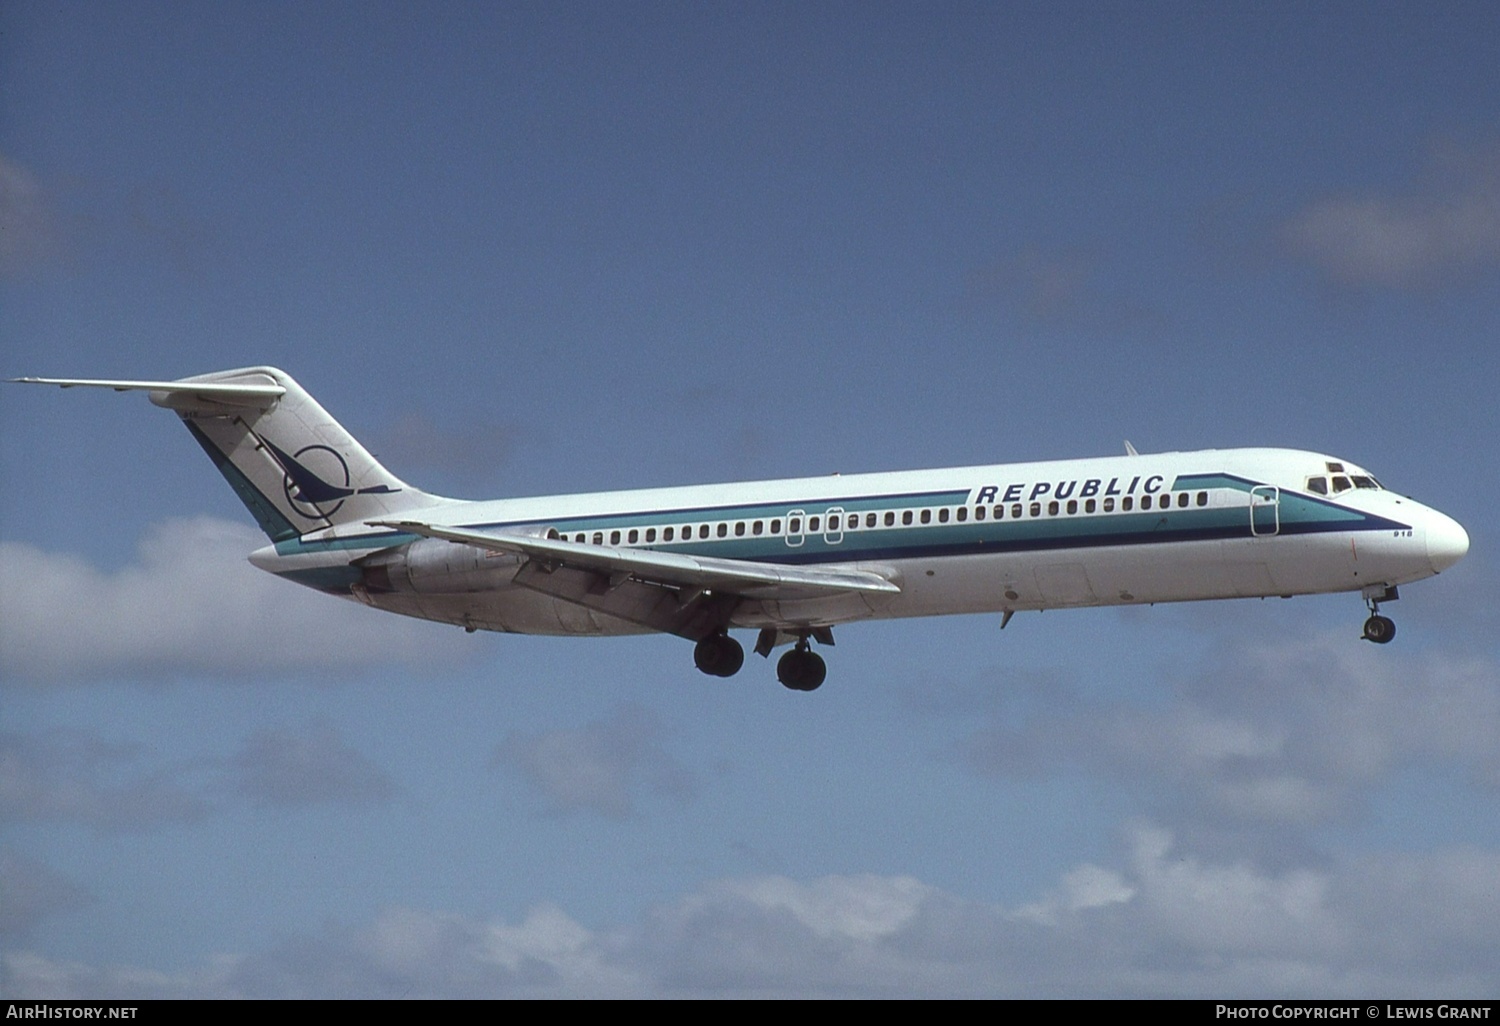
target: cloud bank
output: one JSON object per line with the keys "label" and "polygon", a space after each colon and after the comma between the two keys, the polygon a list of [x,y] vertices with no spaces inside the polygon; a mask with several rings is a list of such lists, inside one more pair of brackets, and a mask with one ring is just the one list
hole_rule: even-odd
{"label": "cloud bank", "polygon": [[463,653],[455,634],[322,595],[277,579],[247,564],[246,556],[266,541],[250,527],[204,516],[158,523],[141,541],[135,562],[115,572],[102,571],[76,555],[47,551],[24,543],[0,542],[0,675],[9,681],[70,682],[120,678],[177,678],[197,675],[234,678],[311,673],[338,675],[393,662],[409,666],[450,664]]}
{"label": "cloud bank", "polygon": [[1083,864],[1064,874],[1055,893],[1018,910],[965,899],[906,876],[848,875],[800,881],[772,875],[710,882],[623,925],[587,928],[555,905],[540,904],[515,923],[412,908],[389,908],[362,926],[332,926],[253,955],[220,955],[201,967],[175,974],[57,962],[20,950],[4,957],[3,981],[10,994],[59,998],[105,993],[121,997],[354,997],[1029,996],[1367,996],[1372,993],[1455,998],[1493,994],[1500,982],[1493,955],[1500,943],[1500,853],[1461,847],[1421,854],[1361,856],[1324,866],[1268,870],[1239,859],[1210,860],[1178,846],[1167,831],[1145,823],[1128,831],[1118,867]]}

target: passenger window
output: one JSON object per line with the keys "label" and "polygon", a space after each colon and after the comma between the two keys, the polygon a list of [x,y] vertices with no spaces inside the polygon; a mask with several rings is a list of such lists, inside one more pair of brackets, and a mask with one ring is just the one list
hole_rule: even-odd
{"label": "passenger window", "polygon": [[721,538],[726,537],[727,533],[727,524],[721,521],[717,526],[717,536]]}
{"label": "passenger window", "polygon": [[820,517],[814,516],[809,518],[808,523],[808,529],[810,533],[818,533],[820,529]]}
{"label": "passenger window", "polygon": [[884,525],[888,527],[894,526],[895,522],[895,515],[894,511],[889,511],[884,514]]}
{"label": "passenger window", "polygon": [[911,510],[907,510],[902,512],[902,521],[903,525],[911,525],[913,522],[913,514]]}
{"label": "passenger window", "polygon": [[1197,493],[1196,500],[1196,504],[1200,507],[1206,506],[1208,502],[1208,493],[1205,491],[1201,491]]}
{"label": "passenger window", "polygon": [[920,512],[920,520],[922,524],[929,524],[931,521],[931,509],[922,509]]}
{"label": "passenger window", "polygon": [[974,516],[977,521],[982,521],[986,519],[986,507],[981,506],[977,506],[974,511]]}
{"label": "passenger window", "polygon": [[877,526],[877,521],[878,515],[873,512],[867,514],[865,524],[866,528],[873,528]]}
{"label": "passenger window", "polygon": [[1076,500],[1069,500],[1067,506],[1067,513],[1070,515],[1076,514],[1078,510],[1078,504]]}
{"label": "passenger window", "polygon": [[1034,502],[1030,504],[1029,515],[1032,517],[1040,517],[1042,508],[1040,502]]}
{"label": "passenger window", "polygon": [[1092,499],[1088,499],[1085,503],[1085,512],[1091,514],[1096,511],[1096,500]]}
{"label": "passenger window", "polygon": [[701,539],[708,539],[711,525],[705,524],[699,526],[698,531],[698,537]]}
{"label": "passenger window", "polygon": [[955,514],[957,521],[964,522],[967,520],[968,512],[967,507],[961,507],[963,506],[957,508]]}
{"label": "passenger window", "polygon": [[1112,512],[1115,507],[1115,500],[1111,497],[1107,497],[1103,500],[1102,507],[1104,512]]}
{"label": "passenger window", "polygon": [[1059,511],[1059,505],[1058,501],[1054,500],[1049,502],[1048,507],[1048,516],[1056,516]]}
{"label": "passenger window", "polygon": [[1122,511],[1131,511],[1133,507],[1133,498],[1129,496],[1125,496],[1121,501],[1120,507]]}
{"label": "passenger window", "polygon": [[593,544],[598,545],[603,545],[603,536],[602,532],[595,532],[593,536]]}
{"label": "passenger window", "polygon": [[1023,506],[1019,503],[1014,503],[1011,508],[1011,514],[1012,518],[1017,519],[1021,518],[1023,514]]}
{"label": "passenger window", "polygon": [[761,535],[763,532],[763,521],[757,520],[753,522],[752,530],[753,534],[757,536]]}
{"label": "passenger window", "polygon": [[654,528],[648,528],[646,531],[646,541],[648,544],[656,541],[657,530]]}
{"label": "passenger window", "polygon": [[610,537],[610,545],[618,545],[620,541],[620,532],[616,530],[611,532]]}
{"label": "passenger window", "polygon": [[770,533],[773,535],[779,535],[781,528],[779,519],[773,519],[771,522],[771,526]]}
{"label": "passenger window", "polygon": [[636,544],[639,539],[639,533],[638,529],[630,529],[628,536],[628,544]]}
{"label": "passenger window", "polygon": [[801,533],[801,518],[791,518],[788,523],[788,530],[790,534],[797,535]]}
{"label": "passenger window", "polygon": [[938,510],[938,520],[942,523],[947,523],[949,519],[949,509],[945,507]]}
{"label": "passenger window", "polygon": [[1184,492],[1179,494],[1177,504],[1179,508],[1186,508],[1189,503],[1189,497],[1188,493]]}
{"label": "passenger window", "polygon": [[585,540],[585,534],[581,533],[576,534],[574,539],[576,543],[583,543]]}
{"label": "passenger window", "polygon": [[746,529],[746,524],[742,521],[736,521],[734,532],[737,537],[744,536]]}

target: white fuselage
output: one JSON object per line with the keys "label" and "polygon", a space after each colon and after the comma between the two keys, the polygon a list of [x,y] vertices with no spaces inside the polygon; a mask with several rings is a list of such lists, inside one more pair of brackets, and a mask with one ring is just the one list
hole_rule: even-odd
{"label": "white fuselage", "polygon": [[[611,548],[873,572],[900,590],[789,599],[744,599],[734,610],[729,626],[753,628],[821,627],[862,619],[1352,591],[1370,593],[1436,574],[1461,558],[1469,544],[1461,526],[1437,511],[1379,487],[1366,472],[1332,456],[1283,449],[1239,449],[1145,455],[474,502],[442,500],[417,512],[427,524],[539,536]],[[381,609],[481,629],[540,634],[626,634],[648,628],[515,582],[528,557],[358,524],[346,524],[263,548],[251,557],[257,566],[322,590],[356,597]]]}

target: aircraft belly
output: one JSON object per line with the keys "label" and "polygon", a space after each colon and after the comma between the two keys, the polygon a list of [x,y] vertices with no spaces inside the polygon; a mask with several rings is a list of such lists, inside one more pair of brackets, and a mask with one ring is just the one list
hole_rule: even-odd
{"label": "aircraft belly", "polygon": [[507,588],[486,592],[447,594],[380,594],[364,596],[365,601],[376,608],[409,616],[478,629],[510,633],[561,636],[592,636],[650,633],[647,629],[623,620],[590,611],[572,603],[519,588]]}

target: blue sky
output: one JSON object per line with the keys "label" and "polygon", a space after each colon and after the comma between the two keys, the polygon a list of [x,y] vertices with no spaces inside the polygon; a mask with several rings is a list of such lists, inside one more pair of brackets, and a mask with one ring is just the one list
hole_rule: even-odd
{"label": "blue sky", "polygon": [[248,566],[255,526],[176,420],[133,396],[3,387],[0,414],[0,993],[29,996],[908,995],[1494,995],[1500,934],[1500,603],[1494,598],[1496,382],[1500,380],[1500,16],[1486,4],[745,4],[42,4],[19,0],[0,11],[0,375],[173,377],[263,362],[285,367],[398,474],[434,492],[484,497],[1019,460],[1235,445],[1289,445],[1340,454],[1467,526],[1470,557],[1389,607],[1401,636],[1385,649],[1360,642],[1357,596],[1019,615],[857,625],[840,630],[823,689],[793,695],[758,658],[730,681],[703,677],[680,639],[563,640],[479,635],[390,617],[294,588]]}

